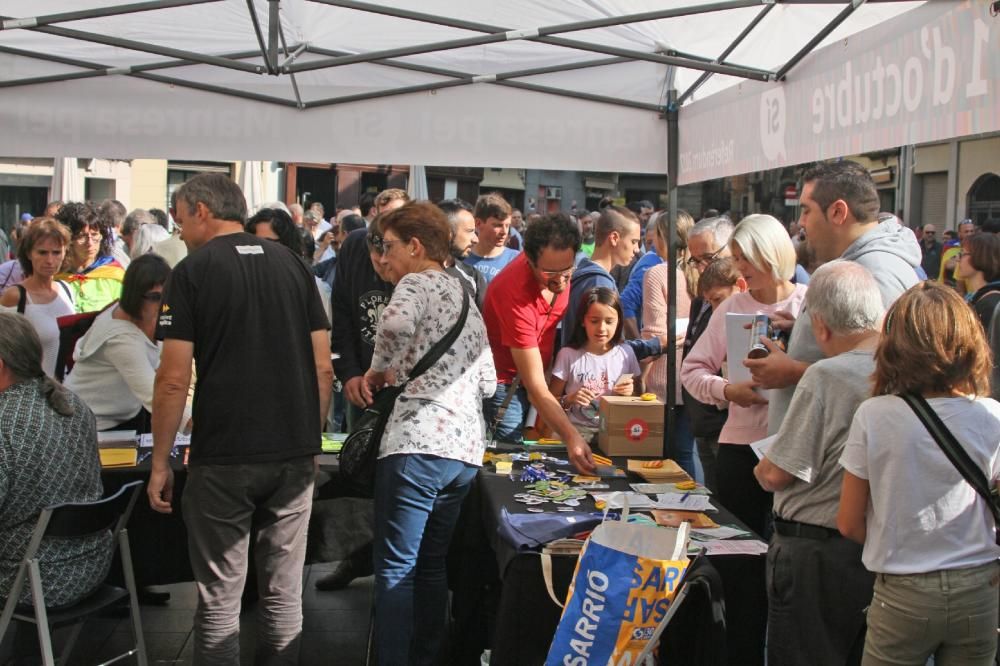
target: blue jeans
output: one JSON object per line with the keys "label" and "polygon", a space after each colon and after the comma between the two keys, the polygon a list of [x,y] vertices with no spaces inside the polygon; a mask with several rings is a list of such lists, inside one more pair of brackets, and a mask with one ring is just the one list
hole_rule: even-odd
{"label": "blue jeans", "polygon": [[[529,408],[529,403],[525,389],[520,387],[515,395],[510,401],[503,418],[496,428],[494,435],[497,441],[520,443],[523,439],[522,432],[526,415]],[[498,383],[494,395],[484,400],[484,415],[488,431],[492,425],[499,410],[512,385]]]}
{"label": "blue jeans", "polygon": [[460,461],[419,454],[398,454],[379,459],[376,467],[374,545],[375,593],[375,640],[377,664],[390,666],[437,663],[445,633],[448,592],[445,562],[450,540],[464,499],[478,468]]}
{"label": "blue jeans", "polygon": [[672,459],[697,482],[704,483],[704,474],[696,453],[695,440],[691,428],[690,416],[684,406],[678,404],[675,411],[676,419],[676,436],[668,439],[668,457]]}

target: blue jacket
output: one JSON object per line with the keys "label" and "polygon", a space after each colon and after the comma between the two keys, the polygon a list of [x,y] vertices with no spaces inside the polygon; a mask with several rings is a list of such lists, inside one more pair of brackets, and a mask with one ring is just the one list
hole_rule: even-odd
{"label": "blue jacket", "polygon": [[[561,346],[567,346],[574,330],[578,324],[579,310],[585,294],[591,289],[597,287],[605,287],[617,292],[615,281],[611,275],[602,267],[589,259],[583,259],[578,265],[572,276],[570,287],[569,305],[561,322],[562,329],[561,336]],[[660,344],[658,338],[648,340],[627,340],[626,342],[633,350],[638,360],[661,353]]]}

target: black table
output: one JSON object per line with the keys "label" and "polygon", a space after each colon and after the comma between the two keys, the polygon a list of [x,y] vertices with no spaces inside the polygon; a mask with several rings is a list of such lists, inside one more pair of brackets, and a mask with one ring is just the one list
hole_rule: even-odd
{"label": "black table", "polygon": [[[158,513],[151,508],[145,491],[138,498],[127,526],[136,582],[139,587],[172,584],[194,580],[189,558],[187,534],[181,502],[187,477],[187,468],[182,463],[183,457],[171,457],[170,462],[174,473],[173,510],[171,514]],[[125,485],[136,480],[148,481],[152,463],[147,458],[135,466],[103,468],[101,473],[105,496],[109,496]],[[336,456],[325,454],[319,456],[320,472],[327,472],[336,481],[338,467]],[[317,487],[321,484],[318,478]]]}
{"label": "black table", "polygon": [[[511,513],[525,513],[527,507],[512,498],[524,485],[483,469],[478,476],[464,506],[453,544],[450,577],[453,590],[452,612],[454,621],[452,664],[476,664],[483,649],[490,648],[493,666],[543,664],[562,611],[549,597],[544,585],[539,556],[528,553],[518,554],[496,534],[502,507]],[[713,556],[708,559],[721,576],[725,596],[727,633],[726,645],[730,663],[751,666],[764,663],[764,642],[766,622],[765,556]],[[553,587],[557,596],[564,599],[575,567],[576,557],[553,557]],[[728,511],[719,506],[719,511],[711,516],[719,523],[743,525]],[[628,490],[628,479],[610,479],[611,490]],[[675,640],[669,629],[663,641]],[[622,458],[615,463],[622,468],[625,462]]]}

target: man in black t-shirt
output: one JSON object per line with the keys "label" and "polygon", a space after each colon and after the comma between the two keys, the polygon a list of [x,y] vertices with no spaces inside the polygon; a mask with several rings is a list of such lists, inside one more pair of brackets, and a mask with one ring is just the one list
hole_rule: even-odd
{"label": "man in black t-shirt", "polygon": [[315,455],[320,453],[321,424],[329,405],[332,375],[326,331],[329,327],[313,276],[304,262],[283,245],[242,232],[247,210],[243,193],[229,178],[217,174],[201,174],[177,190],[176,219],[190,254],[175,267],[163,295],[158,332],[164,343],[154,389],[153,410],[154,453],[148,494],[153,510],[170,514],[173,486],[169,455],[181,418],[194,359],[197,371],[188,477],[181,503],[189,540],[189,554],[199,594],[195,625],[195,663],[239,663],[239,616],[251,530],[255,533],[255,553],[262,608],[258,611],[257,660],[269,663],[297,663],[302,621],[301,604],[302,573],[315,472]]}

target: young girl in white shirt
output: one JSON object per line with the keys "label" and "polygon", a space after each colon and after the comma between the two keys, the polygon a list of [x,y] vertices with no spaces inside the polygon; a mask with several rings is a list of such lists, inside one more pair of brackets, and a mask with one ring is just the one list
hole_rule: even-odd
{"label": "young girl in white shirt", "polygon": [[604,395],[632,395],[634,391],[634,376],[640,372],[640,366],[631,347],[624,343],[622,307],[617,292],[605,287],[596,287],[584,293],[579,307],[580,314],[568,345],[559,351],[552,372],[549,389],[568,413],[569,418],[585,440],[592,441],[599,427],[598,410],[600,397]]}
{"label": "young girl in white shirt", "polygon": [[857,410],[840,462],[845,469],[837,525],[843,535],[864,545],[862,561],[876,577],[862,664],[924,664],[934,654],[936,666],[993,664],[997,645],[999,548],[995,541],[996,526],[988,506],[950,461],[900,394],[922,395],[991,485],[1000,474],[1000,404],[989,397],[990,352],[975,312],[951,289],[928,280],[909,289],[889,308],[876,356],[873,395]]}

